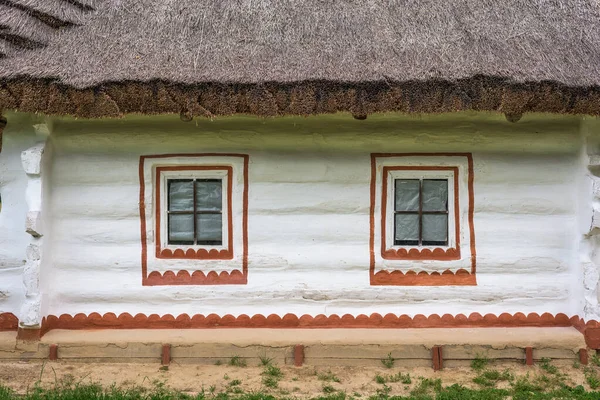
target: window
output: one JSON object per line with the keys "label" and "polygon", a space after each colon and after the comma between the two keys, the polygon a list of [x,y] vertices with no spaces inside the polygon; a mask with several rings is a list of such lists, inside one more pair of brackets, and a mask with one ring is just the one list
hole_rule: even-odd
{"label": "window", "polygon": [[157,239],[157,258],[183,258],[228,259],[232,257],[232,220],[231,209],[232,187],[231,183],[232,167],[228,166],[162,166],[156,168],[156,179],[158,183],[156,190],[157,205],[161,211],[157,213],[156,225]]}
{"label": "window", "polygon": [[371,154],[371,200],[370,281],[374,285],[475,285],[475,240],[473,224],[473,167],[472,156],[467,153],[445,153],[439,154],[417,153]]}
{"label": "window", "polygon": [[222,203],[223,199],[222,190],[222,179],[169,179],[168,184],[168,244],[201,245],[222,245],[222,234],[223,230],[222,223]]}
{"label": "window", "polygon": [[146,286],[163,285],[203,285],[246,284],[248,279],[248,176],[249,156],[242,154],[218,153],[202,153],[198,154],[181,154],[147,155],[140,157],[140,188],[141,256],[142,284]]}
{"label": "window", "polygon": [[394,200],[394,245],[417,245],[421,246],[436,245],[446,246],[448,242],[448,181],[444,179],[395,179]]}
{"label": "window", "polygon": [[[458,168],[451,166],[383,166],[382,198],[381,202],[382,216],[382,256],[387,259],[441,259],[460,258],[460,229],[458,187]],[[440,251],[444,251],[444,257],[439,256]],[[437,256],[432,254],[437,249]]]}

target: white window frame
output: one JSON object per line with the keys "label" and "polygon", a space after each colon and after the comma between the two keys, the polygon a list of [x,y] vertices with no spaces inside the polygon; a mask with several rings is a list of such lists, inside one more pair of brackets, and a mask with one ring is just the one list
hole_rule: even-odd
{"label": "white window frame", "polygon": [[[385,219],[386,227],[385,248],[393,250],[403,249],[434,249],[439,248],[446,249],[456,247],[456,214],[454,198],[455,198],[454,183],[455,176],[454,171],[448,170],[449,171],[435,170],[430,171],[424,170],[391,170],[388,174],[388,179],[387,186],[388,190],[386,202],[386,214]],[[398,179],[444,179],[448,181],[448,238],[447,245],[394,245],[394,217],[395,195],[395,186],[394,181]]]}
{"label": "white window frame", "polygon": [[[229,201],[227,188],[229,179],[227,170],[199,170],[195,171],[189,170],[181,171],[160,171],[161,187],[161,217],[160,225],[161,235],[161,248],[174,250],[179,249],[190,249],[197,250],[201,249],[212,250],[210,249],[224,250],[229,248],[229,224],[228,201]],[[222,206],[221,210],[222,220],[222,245],[210,245],[198,244],[194,245],[176,244],[168,244],[168,179],[222,179]]]}

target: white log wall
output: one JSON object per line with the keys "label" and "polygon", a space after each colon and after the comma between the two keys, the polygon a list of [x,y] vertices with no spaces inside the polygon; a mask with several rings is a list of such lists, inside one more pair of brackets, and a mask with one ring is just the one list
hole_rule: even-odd
{"label": "white log wall", "polygon": [[33,146],[37,142],[36,133],[33,125],[39,123],[39,120],[24,114],[9,114],[10,120],[2,136],[2,151],[0,155],[0,194],[2,201],[2,208],[0,212],[0,312],[10,312],[18,315],[25,298],[25,288],[23,282],[23,271],[26,261],[26,249],[30,242],[30,236],[25,229],[28,206],[26,200],[26,191],[28,183],[28,179],[21,162],[21,152]]}
{"label": "white log wall", "polygon": [[[43,313],[54,315],[99,312],[161,314],[329,314],[430,314],[544,312],[582,315],[584,306],[583,275],[580,254],[585,222],[591,209],[580,118],[541,115],[525,116],[518,124],[508,123],[502,115],[472,113],[421,117],[379,115],[360,122],[347,115],[300,118],[261,119],[246,117],[181,122],[177,117],[129,117],[122,120],[91,121],[55,120],[50,139],[53,151],[48,219],[44,246],[52,249],[42,273]],[[139,175],[139,155],[206,152],[249,153],[249,273],[247,285],[215,286],[141,286]],[[475,225],[478,285],[474,287],[373,287],[369,285],[369,246],[370,154],[374,152],[472,152],[474,161]],[[0,311],[14,311],[22,299],[20,274],[28,241],[23,227],[26,208],[24,204],[25,175],[20,165],[19,152],[30,146],[27,132],[16,133],[10,119],[0,160],[3,207],[0,216]],[[208,270],[205,262],[191,261],[188,270]]]}

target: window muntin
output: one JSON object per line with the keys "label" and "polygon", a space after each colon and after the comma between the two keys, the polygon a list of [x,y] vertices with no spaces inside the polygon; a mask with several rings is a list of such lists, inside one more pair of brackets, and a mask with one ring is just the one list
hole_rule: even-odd
{"label": "window muntin", "polygon": [[168,179],[167,183],[168,191],[168,204],[167,211],[168,219],[167,226],[168,236],[167,244],[188,245],[222,245],[223,223],[222,213],[223,183],[222,179]]}
{"label": "window muntin", "polygon": [[448,179],[394,179],[394,245],[407,246],[447,246],[448,242]]}

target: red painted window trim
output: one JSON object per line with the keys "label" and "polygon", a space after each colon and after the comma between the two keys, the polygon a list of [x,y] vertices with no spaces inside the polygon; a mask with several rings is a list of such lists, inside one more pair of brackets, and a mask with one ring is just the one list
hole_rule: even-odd
{"label": "red painted window trim", "polygon": [[[248,154],[226,153],[204,153],[198,154],[177,153],[173,154],[146,155],[140,156],[139,169],[140,189],[139,206],[140,210],[141,252],[142,286],[173,285],[214,285],[247,284],[248,278],[248,172],[249,158]],[[229,272],[225,271],[205,270],[185,270],[160,272],[156,271],[148,271],[148,241],[147,234],[145,190],[146,186],[144,169],[146,160],[164,159],[167,164],[169,158],[197,158],[199,157],[240,157],[243,161],[243,179],[244,185],[242,197],[242,266],[241,271],[237,269]]]}
{"label": "red painted window trim", "polygon": [[[476,255],[474,225],[474,194],[473,159],[471,153],[371,153],[370,215],[370,238],[369,242],[370,258],[369,276],[371,285],[394,286],[441,286],[464,285],[476,285]],[[392,157],[432,157],[432,162],[438,157],[462,157],[467,159],[468,201],[468,224],[471,259],[471,270],[461,269],[456,271],[446,270],[442,272],[417,272],[411,269],[405,270],[382,270],[375,272],[375,212],[377,188],[377,158],[389,158]],[[421,251],[417,254],[413,252],[414,258],[407,259],[416,261],[422,260],[421,255],[426,251]],[[382,208],[382,226],[385,216]],[[404,256],[403,251],[400,255],[396,250],[396,256]],[[381,237],[382,243],[385,243],[385,237]],[[409,250],[406,257],[412,257]],[[448,261],[456,258],[447,258]],[[449,256],[454,257],[451,253]],[[386,249],[382,247],[382,251]]]}

